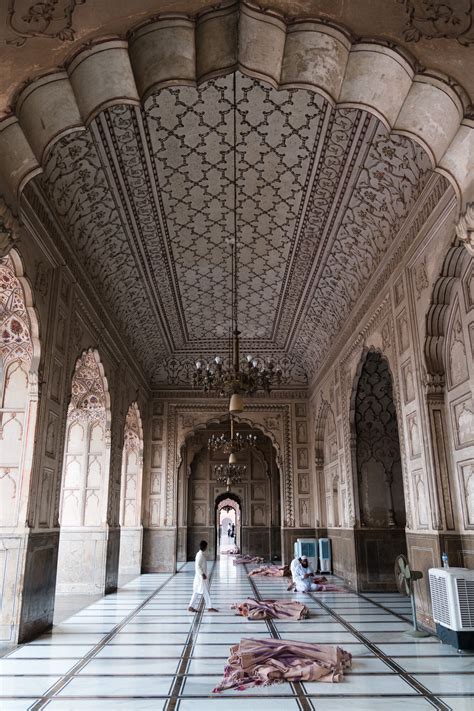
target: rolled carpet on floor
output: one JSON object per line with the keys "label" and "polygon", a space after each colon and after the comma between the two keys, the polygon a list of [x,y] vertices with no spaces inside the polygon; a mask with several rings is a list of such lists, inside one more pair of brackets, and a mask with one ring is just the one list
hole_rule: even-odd
{"label": "rolled carpet on floor", "polygon": [[249,571],[249,576],[257,576],[280,577],[291,577],[290,567],[286,565],[279,566],[273,565],[265,565],[254,569],[250,573]]}
{"label": "rolled carpet on floor", "polygon": [[264,600],[258,601],[252,598],[249,598],[239,603],[235,603],[232,608],[237,610],[237,614],[246,617],[250,620],[275,619],[300,620],[309,616],[309,609],[302,603],[296,601],[280,600]]}
{"label": "rolled carpet on floor", "polygon": [[352,666],[352,657],[350,653],[336,646],[277,639],[261,639],[243,638],[240,643],[231,647],[227,666],[225,667],[223,680],[212,692],[219,693],[228,689],[243,690],[250,687],[269,685],[274,683],[315,681],[332,682],[343,681],[344,671]]}

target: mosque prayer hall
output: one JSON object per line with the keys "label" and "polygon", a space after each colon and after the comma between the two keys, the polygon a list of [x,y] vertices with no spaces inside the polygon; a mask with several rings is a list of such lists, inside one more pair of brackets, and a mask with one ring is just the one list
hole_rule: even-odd
{"label": "mosque prayer hall", "polygon": [[0,711],[356,711],[474,710],[474,0],[0,0]]}

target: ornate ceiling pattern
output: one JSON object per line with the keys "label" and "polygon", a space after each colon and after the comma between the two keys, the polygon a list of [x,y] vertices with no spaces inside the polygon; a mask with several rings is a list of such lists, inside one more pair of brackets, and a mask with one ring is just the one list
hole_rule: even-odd
{"label": "ornate ceiling pattern", "polygon": [[[36,180],[61,221],[74,249],[100,295],[154,385],[189,383],[195,358],[228,353],[230,266],[230,242],[233,226],[233,78],[232,74],[205,82],[201,87],[167,87],[152,94],[142,106],[118,105],[100,113],[87,130],[65,136],[51,150]],[[361,109],[334,109],[323,97],[305,89],[275,90],[263,82],[236,73],[237,218],[239,245],[239,318],[244,348],[275,360],[283,370],[286,383],[304,383],[321,361],[421,193],[431,173],[428,155],[407,137],[389,134],[381,122]]]}

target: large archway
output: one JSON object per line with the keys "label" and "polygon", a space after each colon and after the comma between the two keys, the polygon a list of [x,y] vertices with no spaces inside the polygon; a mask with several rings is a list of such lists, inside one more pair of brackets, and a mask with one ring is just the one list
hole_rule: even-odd
{"label": "large archway", "polygon": [[68,410],[60,506],[60,536],[56,590],[57,594],[79,593],[84,594],[103,594],[105,589],[107,533],[107,517],[108,485],[110,462],[110,404],[107,383],[97,350],[89,349],[76,362],[71,388],[71,399]]}
{"label": "large archway", "polygon": [[[227,462],[227,456],[221,452],[209,452],[208,441],[210,435],[228,431],[228,422],[210,423],[204,428],[195,431],[185,442],[182,448],[178,488],[178,560],[194,560],[200,539],[208,540],[210,557],[216,556],[216,501],[223,495],[227,495],[226,487],[216,481],[213,466]],[[246,472],[239,484],[232,486],[231,493],[237,497],[241,505],[240,549],[245,553],[254,553],[267,558],[282,558],[281,526],[280,472],[277,462],[275,448],[269,437],[247,424],[239,423],[238,430],[256,434],[258,443],[255,449],[244,450],[238,454],[238,463],[246,466]]]}
{"label": "large archway", "polygon": [[28,507],[39,394],[37,377],[39,360],[38,322],[29,285],[23,275],[23,265],[17,253],[13,249],[8,256],[0,259],[0,542],[0,589],[1,595],[0,614],[0,641],[7,643],[14,641],[18,626],[24,570],[23,549]]}
{"label": "large archway", "polygon": [[358,493],[359,525],[356,531],[356,548],[358,583],[359,589],[368,591],[395,590],[394,563],[397,555],[407,552],[405,529],[406,517],[397,415],[394,401],[392,378],[388,362],[378,351],[368,351],[362,360],[354,392],[352,413],[355,442],[354,471]]}

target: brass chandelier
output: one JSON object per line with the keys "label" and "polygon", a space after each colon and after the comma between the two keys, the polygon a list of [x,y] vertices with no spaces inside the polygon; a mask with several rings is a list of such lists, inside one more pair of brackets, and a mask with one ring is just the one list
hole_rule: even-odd
{"label": "brass chandelier", "polygon": [[246,471],[246,465],[226,464],[214,465],[214,474],[217,482],[226,485],[227,491],[230,491],[232,485],[239,484]]}
{"label": "brass chandelier", "polygon": [[233,230],[231,272],[231,333],[229,347],[229,361],[227,365],[221,356],[217,355],[212,362],[206,363],[200,359],[196,360],[193,381],[194,387],[201,388],[206,392],[212,392],[222,397],[230,397],[229,409],[230,413],[238,413],[243,411],[243,403],[242,396],[249,396],[261,390],[268,394],[274,384],[281,384],[282,372],[270,361],[264,363],[250,354],[246,356],[246,360],[241,363],[239,338],[241,333],[238,327],[238,269],[237,246],[237,122],[236,89],[236,76],[234,72],[233,79],[234,104],[233,109],[233,132],[234,136],[233,157]]}
{"label": "brass chandelier", "polygon": [[229,455],[229,464],[236,464],[236,453],[248,448],[254,448],[257,443],[257,436],[251,433],[245,434],[234,432],[234,420],[231,414],[230,419],[230,438],[223,433],[219,435],[215,434],[210,437],[208,441],[208,451],[215,452],[222,450],[224,453]]}

